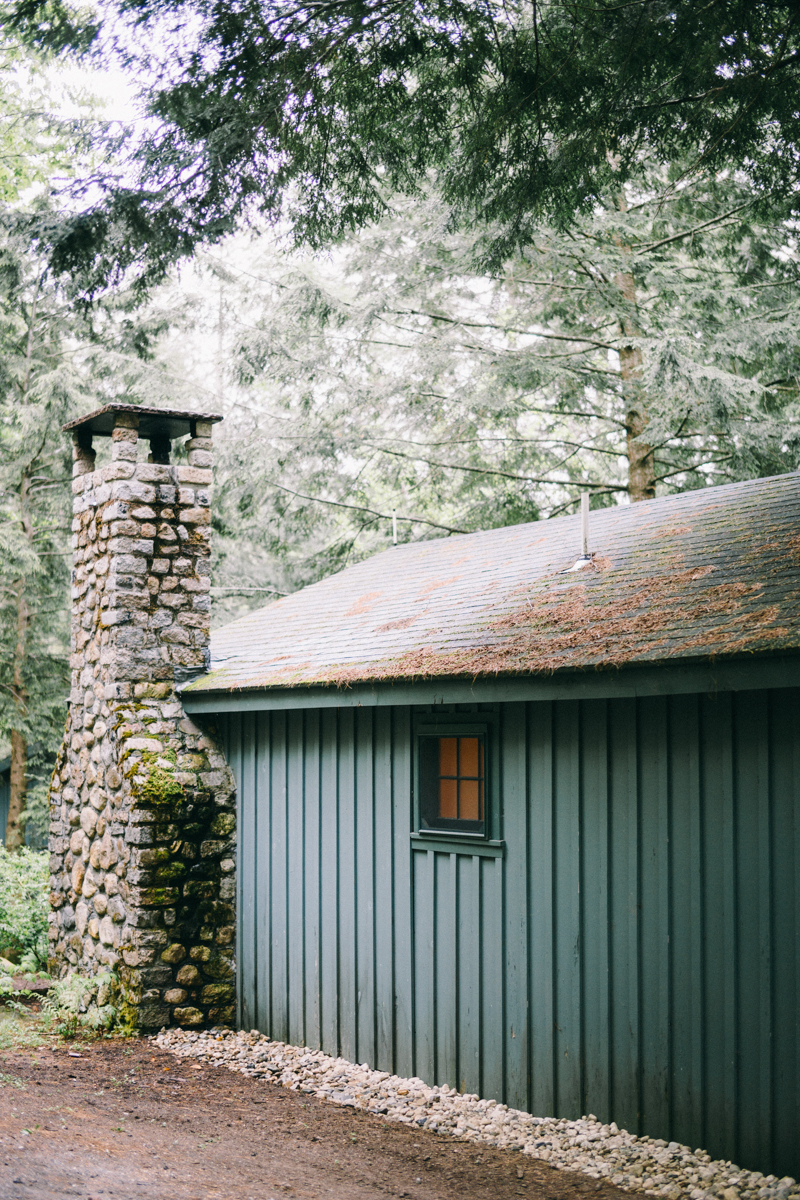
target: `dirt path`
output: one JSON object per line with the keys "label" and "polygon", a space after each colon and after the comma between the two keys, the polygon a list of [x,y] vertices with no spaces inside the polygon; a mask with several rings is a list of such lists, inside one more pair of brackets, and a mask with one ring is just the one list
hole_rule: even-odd
{"label": "dirt path", "polygon": [[335,1197],[339,1200],[368,1200],[389,1195],[418,1200],[503,1200],[520,1197],[544,1200],[631,1200],[624,1192],[582,1176],[557,1171],[512,1152],[477,1148],[436,1134],[416,1131],[221,1069],[178,1060],[143,1041],[114,1040],[84,1047],[78,1059],[63,1047],[3,1053],[0,1062],[0,1198],[149,1200],[268,1200]]}

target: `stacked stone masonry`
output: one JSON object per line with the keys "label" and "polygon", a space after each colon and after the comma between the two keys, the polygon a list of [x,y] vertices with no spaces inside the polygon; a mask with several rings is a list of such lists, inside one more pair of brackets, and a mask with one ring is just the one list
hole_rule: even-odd
{"label": "stacked stone masonry", "polygon": [[110,465],[97,470],[90,437],[80,430],[74,436],[72,683],[67,729],[51,787],[51,967],[60,975],[114,971],[120,982],[122,1007],[128,1022],[141,1028],[229,1023],[233,1018],[234,970],[235,807],[232,777],[212,736],[186,717],[175,682],[207,666],[210,612],[210,546],[211,424],[198,422],[188,445],[188,465],[169,465],[169,441],[152,439],[150,461],[140,461],[148,447],[139,445],[135,411],[116,414]]}

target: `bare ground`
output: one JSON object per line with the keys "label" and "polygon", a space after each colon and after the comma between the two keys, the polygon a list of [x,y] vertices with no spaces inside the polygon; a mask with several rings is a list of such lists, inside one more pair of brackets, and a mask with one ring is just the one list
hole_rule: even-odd
{"label": "bare ground", "polygon": [[69,1196],[93,1200],[264,1200],[326,1198],[366,1200],[395,1196],[418,1200],[503,1200],[520,1197],[544,1200],[630,1200],[626,1193],[583,1176],[561,1172],[516,1153],[455,1142],[452,1138],[412,1129],[218,1068],[172,1057],[145,1040],[113,1039],[80,1046],[78,1058],[63,1044],[0,1053],[0,1200],[60,1200]]}

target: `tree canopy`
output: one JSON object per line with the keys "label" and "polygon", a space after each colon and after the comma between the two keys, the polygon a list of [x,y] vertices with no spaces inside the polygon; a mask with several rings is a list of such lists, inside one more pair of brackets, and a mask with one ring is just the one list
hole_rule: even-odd
{"label": "tree canopy", "polygon": [[[196,325],[173,339],[183,359],[177,370],[215,395],[197,394],[227,414],[217,437],[215,620],[222,620],[278,592],[292,591],[391,544],[393,512],[401,542],[530,521],[572,510],[586,489],[597,506],[795,469],[800,463],[800,309],[796,236],[780,215],[755,213],[753,187],[734,179],[701,176],[674,189],[674,169],[652,168],[623,190],[625,205],[613,193],[565,232],[544,224],[526,250],[493,274],[475,271],[474,237],[446,228],[447,212],[436,192],[396,203],[394,214],[325,255],[282,254],[269,236],[198,255],[192,279]],[[637,441],[629,436],[631,409],[648,418]]]}
{"label": "tree canopy", "polygon": [[[16,850],[28,832],[41,836],[47,825],[46,793],[54,752],[61,739],[68,691],[69,603],[70,455],[60,426],[91,403],[120,398],[157,404],[166,389],[171,397],[181,389],[151,362],[153,345],[163,332],[167,317],[155,307],[145,311],[121,290],[87,307],[81,280],[56,279],[45,254],[35,252],[24,225],[34,223],[41,229],[58,230],[65,216],[51,203],[56,186],[72,173],[88,174],[96,163],[91,136],[98,115],[94,98],[68,86],[57,71],[49,72],[47,59],[0,40],[0,200],[4,207],[0,217],[0,744],[11,751],[10,803],[4,843]],[[175,305],[169,315],[174,326],[181,320]]]}
{"label": "tree canopy", "polygon": [[163,330],[164,320],[158,313],[139,311],[121,294],[88,310],[53,280],[44,261],[36,257],[22,239],[0,229],[0,738],[11,743],[11,800],[4,844],[13,849],[23,843],[26,805],[34,791],[33,817],[40,835],[48,813],[44,804],[54,751],[62,737],[66,702],[69,692],[69,534],[71,518],[71,465],[68,441],[61,432],[61,425],[90,406],[120,399],[136,403],[160,403],[167,383],[167,400],[186,401],[178,385],[148,363],[152,344]]}
{"label": "tree canopy", "polygon": [[496,264],[530,242],[537,223],[547,219],[562,227],[635,174],[643,158],[664,164],[678,159],[712,172],[731,165],[743,171],[761,195],[780,193],[798,207],[800,7],[796,0],[713,0],[700,6],[691,0],[532,0],[270,0],[118,0],[106,8],[105,26],[81,20],[56,0],[7,0],[7,25],[37,43],[94,44],[118,55],[142,84],[150,126],[129,141],[128,179],[106,179],[104,198],[79,212],[58,244],[54,260],[63,267],[92,266],[100,279],[143,258],[152,277],[200,243],[221,238],[248,212],[289,221],[296,240],[316,247],[384,216],[395,195],[415,192],[434,170],[452,223],[489,222],[493,233],[483,249],[486,261]]}

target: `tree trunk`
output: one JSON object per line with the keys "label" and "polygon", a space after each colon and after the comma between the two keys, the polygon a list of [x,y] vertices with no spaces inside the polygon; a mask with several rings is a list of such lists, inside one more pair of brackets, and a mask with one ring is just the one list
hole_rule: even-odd
{"label": "tree trunk", "polygon": [[[643,435],[647,424],[647,411],[646,396],[641,382],[642,362],[641,350],[633,345],[620,348],[620,365],[626,409],[625,423],[627,438],[627,450],[629,477],[628,487],[630,500],[634,502],[655,498],[655,473],[653,448]],[[624,272],[616,276],[615,282],[631,309],[635,309],[636,300],[635,283],[632,273]],[[631,319],[626,317],[621,322],[623,336],[637,337],[640,333]]]}
{"label": "tree trunk", "polygon": [[[13,852],[24,846],[28,780],[27,776],[28,754],[27,725],[28,709],[28,696],[25,682],[31,617],[27,595],[27,580],[23,574],[15,583],[17,601],[16,642],[13,661],[12,694],[15,711],[15,726],[11,732],[10,796],[5,835],[6,849]],[[36,316],[43,275],[38,279],[32,301],[27,330],[26,371],[20,389],[20,404],[26,405],[31,385]],[[24,470],[19,485],[19,517],[23,532],[30,546],[34,544],[34,527],[29,509],[31,478],[28,470]]]}
{"label": "tree trunk", "polygon": [[8,851],[18,851],[24,844],[24,818],[27,796],[27,742],[23,734],[17,731],[11,731],[10,797],[5,836],[5,844]]}
{"label": "tree trunk", "polygon": [[[28,750],[27,735],[22,732],[26,726],[28,698],[25,682],[25,671],[28,649],[28,639],[30,616],[26,592],[27,581],[23,575],[16,583],[17,604],[16,641],[13,664],[12,695],[15,711],[15,727],[11,733],[10,797],[5,836],[6,850],[15,851],[24,845],[24,816],[27,805],[27,770]],[[27,513],[27,504],[29,479],[25,475],[20,489],[23,515],[23,527],[30,541],[33,532]]]}

